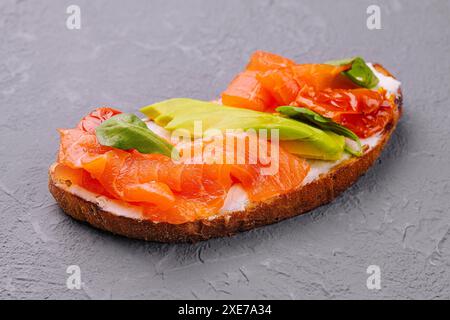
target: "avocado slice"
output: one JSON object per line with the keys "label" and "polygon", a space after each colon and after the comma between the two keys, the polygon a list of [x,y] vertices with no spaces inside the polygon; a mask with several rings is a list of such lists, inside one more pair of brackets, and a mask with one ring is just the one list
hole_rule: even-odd
{"label": "avocado slice", "polygon": [[[289,152],[306,158],[333,161],[339,160],[342,156],[342,152],[332,153],[324,153],[323,151],[316,147],[316,145],[311,143],[298,140],[291,140],[289,141],[280,141],[280,146],[285,150]],[[345,137],[336,134],[330,131],[324,131],[337,142],[336,143],[344,149],[345,147]]]}
{"label": "avocado slice", "polygon": [[291,152],[306,158],[334,160],[340,158],[344,149],[343,143],[334,134],[319,129],[298,121],[272,114],[247,109],[224,106],[210,102],[184,98],[176,98],[160,102],[141,108],[140,111],[157,124],[170,131],[178,129],[183,129],[188,131],[192,136],[194,133],[194,125],[195,121],[202,121],[202,128],[204,133],[211,129],[218,130],[224,132],[228,129],[241,129],[245,131],[251,129],[257,130],[262,129],[275,129],[279,129],[279,139],[282,141],[292,141],[296,150]]}

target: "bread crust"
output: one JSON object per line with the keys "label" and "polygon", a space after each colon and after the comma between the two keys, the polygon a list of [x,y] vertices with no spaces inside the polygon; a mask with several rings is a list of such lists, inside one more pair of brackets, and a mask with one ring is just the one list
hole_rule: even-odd
{"label": "bread crust", "polygon": [[396,102],[397,108],[393,121],[387,125],[378,144],[359,158],[353,157],[340,164],[310,183],[290,192],[256,204],[251,204],[246,210],[219,215],[213,219],[203,219],[181,224],[159,223],[122,216],[103,210],[96,204],[85,200],[58,187],[50,173],[49,189],[54,198],[65,213],[77,220],[86,222],[97,228],[117,234],[132,238],[158,242],[194,242],[217,237],[229,236],[237,233],[273,223],[308,212],[313,209],[330,202],[355,182],[360,176],[364,174],[380,155],[396,126],[401,114],[402,104],[401,93]]}

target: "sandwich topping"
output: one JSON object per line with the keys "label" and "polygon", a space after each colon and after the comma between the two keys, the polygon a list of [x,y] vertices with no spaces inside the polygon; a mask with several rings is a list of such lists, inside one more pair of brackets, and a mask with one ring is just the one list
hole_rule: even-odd
{"label": "sandwich topping", "polygon": [[246,69],[236,77],[222,95],[222,101],[224,105],[246,108],[269,112],[274,112],[276,107],[288,105],[307,108],[344,126],[355,132],[359,137],[366,138],[382,130],[393,117],[394,107],[394,101],[384,88],[373,90],[378,84],[379,80],[369,65],[361,58],[354,58],[320,64],[296,64],[292,61],[270,53],[258,51],[252,57]]}
{"label": "sandwich topping", "polygon": [[141,109],[146,119],[110,108],[99,108],[84,117],[74,129],[60,129],[60,148],[57,162],[50,171],[54,179],[66,188],[82,190],[140,210],[142,217],[153,221],[177,224],[212,217],[223,212],[225,207],[235,211],[244,209],[236,202],[257,203],[284,194],[312,181],[311,175],[322,173],[345,159],[362,156],[371,146],[371,140],[380,135],[396,114],[395,100],[399,92],[399,82],[380,66],[367,63],[360,57],[318,64],[296,64],[293,60],[257,50],[252,56],[245,70],[238,75],[221,95],[221,104],[190,99],[172,99],[153,104]]}
{"label": "sandwich topping", "polygon": [[[180,223],[208,217],[217,213],[223,205],[228,191],[233,184],[240,183],[251,201],[258,202],[289,191],[301,184],[308,172],[309,166],[305,160],[282,150],[278,152],[279,164],[278,173],[270,175],[263,175],[263,170],[269,165],[260,162],[252,163],[210,163],[209,159],[203,159],[201,163],[193,162],[193,157],[181,158],[181,162],[174,161],[171,157],[160,153],[142,153],[134,149],[125,150],[101,144],[92,130],[87,131],[78,126],[77,128],[60,130],[61,140],[58,163],[54,170],[54,174],[57,180],[75,184],[95,193],[141,206],[146,217],[156,222]],[[196,143],[192,140],[192,144],[184,145],[180,151],[183,156]],[[208,148],[208,142],[203,142],[202,148]],[[97,128],[97,137],[101,127],[101,123]],[[96,109],[93,114],[100,112]],[[226,149],[223,154],[227,154]]]}

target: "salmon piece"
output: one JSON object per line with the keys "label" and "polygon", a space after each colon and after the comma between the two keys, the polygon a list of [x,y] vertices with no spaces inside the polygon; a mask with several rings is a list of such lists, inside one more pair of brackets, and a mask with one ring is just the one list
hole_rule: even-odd
{"label": "salmon piece", "polygon": [[[96,159],[92,162],[83,162],[83,168],[94,175],[107,192],[118,199],[129,202],[143,202],[155,204],[162,210],[170,208],[175,203],[175,197],[172,191],[167,184],[159,181],[156,176],[148,180],[143,180],[140,174],[140,159],[136,157],[136,153],[130,153],[125,151],[113,149],[99,157],[104,159],[103,163]],[[100,170],[95,166],[101,166]],[[100,176],[97,172],[101,172]]]}
{"label": "salmon piece", "polygon": [[92,134],[86,134],[86,132],[79,129],[59,129],[61,143],[58,155],[58,162],[64,163],[72,168],[78,168],[82,167],[82,162],[85,161],[111,150],[111,148],[103,146],[97,143],[96,135]]}
{"label": "salmon piece", "polygon": [[165,222],[175,224],[179,224],[200,219],[207,218],[218,213],[223,204],[224,197],[198,198],[194,199],[181,195],[177,196],[175,204],[167,210],[163,211],[154,206],[148,205],[143,205],[144,211],[144,215],[149,219],[156,222]]}
{"label": "salmon piece", "polygon": [[90,174],[85,170],[83,170],[81,186],[94,193],[101,194],[109,197],[112,198],[112,195],[106,191],[106,190],[101,184],[98,180],[94,179],[91,174]]}
{"label": "salmon piece", "polygon": [[349,68],[351,65],[335,66],[324,64],[302,64],[298,65],[292,60],[270,53],[262,51],[256,51],[251,57],[246,70],[235,77],[228,87],[222,94],[222,103],[225,105],[243,108],[247,108],[259,111],[274,112],[275,107],[283,105],[289,105],[295,100],[299,91],[302,86],[307,85],[319,90],[330,88],[353,89],[358,87],[341,73]]}
{"label": "salmon piece", "polygon": [[364,114],[360,113],[356,114],[352,113],[344,113],[340,115],[339,123],[353,131],[357,135],[362,138],[366,138],[371,136],[375,134],[385,128],[388,123],[391,122],[394,116],[394,111],[392,106],[383,106],[375,111],[369,114]]}
{"label": "salmon piece", "polygon": [[99,182],[90,175],[89,173],[82,169],[73,169],[65,165],[59,163],[55,167],[52,173],[55,179],[69,186],[73,184],[81,186],[85,188],[90,191],[98,194],[109,195]]}
{"label": "salmon piece", "polygon": [[[190,159],[175,163],[169,157],[159,154],[142,154],[135,150],[123,150],[102,146],[97,142],[94,128],[87,131],[82,128],[60,130],[61,140],[56,172],[62,181],[70,181],[91,191],[116,199],[141,206],[146,216],[153,221],[175,223],[181,223],[211,216],[218,213],[223,204],[229,190],[233,183],[241,183],[248,194],[250,201],[260,201],[289,191],[299,186],[305,177],[309,169],[307,162],[280,149],[278,170],[271,175],[265,175],[263,171],[270,163],[228,163],[224,161],[217,163],[211,162],[206,153],[201,163],[191,163]],[[247,138],[243,156],[248,161],[250,154]],[[208,150],[210,141],[202,142],[202,150]],[[227,157],[227,145],[223,144],[223,154]],[[234,153],[238,153],[238,144],[234,143]],[[193,142],[185,148],[192,148]]]}
{"label": "salmon piece", "polygon": [[304,107],[312,110],[350,129],[361,138],[366,138],[383,129],[393,117],[393,102],[386,98],[385,92],[381,91],[375,91],[365,88],[351,89],[353,90],[333,89],[329,88],[321,91],[317,91],[312,87],[306,85],[300,90],[296,100],[291,104],[300,107]]}
{"label": "salmon piece", "polygon": [[[110,148],[106,150],[99,146],[94,136],[78,129],[62,130],[60,153],[59,163],[65,166],[67,179],[86,188],[91,191],[145,207],[145,212],[152,212],[160,214],[160,219],[166,216],[168,222],[174,223],[183,219],[195,220],[200,215],[213,214],[218,212],[232,182],[228,172],[219,165],[189,165],[173,163],[170,158],[159,154],[142,154],[136,151],[126,151]],[[191,207],[196,204],[196,208],[186,212],[177,212],[183,208]],[[187,203],[190,199],[193,203]],[[86,141],[92,143],[87,145]],[[184,202],[184,206],[179,205]],[[96,181],[95,185],[92,180]]]}
{"label": "salmon piece", "polygon": [[281,56],[272,53],[261,51],[255,51],[252,55],[248,64],[246,68],[248,70],[264,72],[270,70],[289,67],[295,65],[295,62],[291,60]]}
{"label": "salmon piece", "polygon": [[349,68],[351,65],[335,66],[323,64],[301,64],[291,68],[300,87],[297,96],[291,105],[308,108],[322,115],[331,119],[355,132],[359,137],[364,138],[370,136],[383,129],[393,116],[393,104],[386,98],[385,94],[381,92],[359,87],[341,73]]}
{"label": "salmon piece", "polygon": [[[280,166],[279,173],[275,175],[256,175],[256,178],[248,179],[241,179],[241,182],[248,195],[249,199],[256,202],[260,201],[289,192],[299,186],[306,176],[310,168],[309,164],[304,160],[293,156],[286,152],[282,152],[281,155],[284,160],[280,161]],[[244,168],[249,172],[252,168]],[[242,170],[242,164],[240,168],[236,168]],[[231,173],[235,174],[235,170]]]}
{"label": "salmon piece", "polygon": [[93,111],[88,115],[81,120],[78,125],[77,128],[88,133],[95,134],[95,128],[104,121],[110,118],[115,115],[120,114],[121,112],[112,108],[106,107],[101,107],[103,108],[98,108]]}
{"label": "salmon piece", "polygon": [[[247,160],[245,163],[232,165],[231,170],[231,175],[234,180],[241,183],[251,201],[258,202],[291,191],[300,185],[310,170],[310,167],[306,160],[297,157],[287,152],[279,146],[272,151],[271,142],[259,141],[258,146],[258,156],[256,163],[252,163],[249,152],[250,149],[249,144],[250,140],[246,139],[245,155],[240,156]],[[274,165],[274,161],[278,163],[278,168],[273,167],[270,171],[270,167]],[[266,147],[262,148],[262,143],[266,143]],[[239,155],[239,150],[234,152]],[[237,137],[237,139],[242,139],[242,137]],[[272,154],[274,150],[276,154]]]}
{"label": "salmon piece", "polygon": [[286,68],[282,69],[276,69],[267,71],[263,73],[257,75],[257,78],[260,82],[264,89],[268,91],[274,98],[277,106],[288,105],[294,101],[300,89],[299,85],[295,79],[294,74],[290,68]]}
{"label": "salmon piece", "polygon": [[[229,173],[233,181],[241,183],[246,191],[250,200],[255,202],[259,201],[288,192],[301,184],[309,171],[310,165],[303,159],[301,159],[287,152],[280,147],[272,148],[271,142],[246,133],[237,133],[225,136],[227,143],[232,145],[232,147],[224,146],[223,152],[224,162],[228,159],[232,159],[233,163],[229,165]],[[257,142],[257,150],[252,150],[251,142]],[[273,161],[277,161],[278,165],[274,164]],[[226,163],[220,166],[227,167]],[[277,154],[271,154],[274,150]],[[258,154],[257,158],[254,153]]]}
{"label": "salmon piece", "polygon": [[273,99],[268,91],[263,88],[261,84],[257,79],[257,72],[253,71],[244,71],[236,76],[232,81],[228,87],[222,94],[222,104],[229,106],[243,108],[252,109],[258,111],[263,111],[267,108],[273,105]]}
{"label": "salmon piece", "polygon": [[82,178],[84,171],[83,169],[74,169],[62,164],[58,163],[54,168],[52,173],[55,178],[61,183],[63,183],[69,186],[72,184],[81,185],[82,185],[83,180]]}
{"label": "salmon piece", "polygon": [[93,178],[98,180],[102,176],[106,166],[106,162],[107,158],[104,154],[99,154],[99,155],[87,158],[80,163],[82,163],[82,167],[87,171],[88,171]]}
{"label": "salmon piece", "polygon": [[345,76],[341,74],[341,72],[348,70],[351,65],[336,66],[324,64],[299,64],[291,68],[297,82],[301,85],[305,84],[313,87],[317,90],[323,90],[328,88],[339,89],[352,89],[359,87]]}
{"label": "salmon piece", "polygon": [[[231,106],[269,112],[275,112],[276,107],[284,105],[291,105],[308,108],[352,130],[360,137],[364,138],[382,130],[395,115],[393,107],[395,103],[386,97],[385,93],[361,88],[341,73],[351,68],[351,64],[339,66],[324,64],[296,64],[291,60],[268,52],[256,51],[252,56],[245,72],[238,75],[222,95],[222,104]],[[382,66],[375,64],[374,68],[383,74],[391,76]],[[250,174],[233,168],[240,177]]]}

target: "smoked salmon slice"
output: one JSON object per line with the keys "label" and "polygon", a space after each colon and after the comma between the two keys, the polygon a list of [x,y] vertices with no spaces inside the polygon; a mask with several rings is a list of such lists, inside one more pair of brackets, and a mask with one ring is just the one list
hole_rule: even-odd
{"label": "smoked salmon slice", "polygon": [[285,68],[295,65],[295,62],[291,60],[281,56],[271,53],[263,51],[255,51],[252,55],[248,64],[246,68],[248,70],[263,72],[276,69]]}
{"label": "smoked salmon slice", "polygon": [[243,108],[252,109],[258,111],[263,111],[270,106],[273,105],[273,99],[268,91],[262,87],[261,83],[257,79],[258,72],[254,71],[244,71],[236,76],[225,91],[222,94],[222,102],[224,105]]}
{"label": "smoked salmon slice", "polygon": [[293,101],[294,101],[300,89],[300,87],[292,72],[291,68],[285,68],[279,69],[269,70],[263,73],[258,74],[257,78],[260,82],[263,88],[267,90],[274,98],[277,106],[285,105],[289,105]]}
{"label": "smoked salmon slice", "polygon": [[96,109],[88,115],[81,120],[78,125],[78,128],[89,133],[95,133],[95,128],[105,120],[109,119],[110,118],[115,115],[120,114],[121,112],[112,108],[106,107],[102,107]]}
{"label": "smoked salmon slice", "polygon": [[256,51],[251,57],[246,70],[233,79],[229,86],[222,94],[222,102],[224,105],[251,109],[259,111],[273,112],[276,107],[282,105],[288,105],[293,102],[302,86],[307,85],[319,90],[327,88],[337,88],[346,89],[357,88],[357,86],[344,76],[341,73],[349,68],[351,65],[336,66],[324,64],[296,64],[291,60],[271,53],[260,51]]}
{"label": "smoked salmon slice", "polygon": [[262,51],[256,51],[251,57],[246,70],[233,79],[229,86],[222,94],[222,102],[224,105],[251,109],[259,111],[268,111],[272,112],[277,103],[277,96],[272,94],[274,90],[270,83],[274,80],[269,76],[266,78],[270,85],[264,86],[259,77],[266,72],[282,68],[286,68],[295,65],[292,60],[270,53]]}
{"label": "smoked salmon slice", "polygon": [[351,81],[341,74],[341,72],[347,70],[349,66],[334,66],[322,64],[303,64],[301,65],[293,65],[287,68],[280,68],[269,70],[263,73],[258,74],[257,78],[260,82],[263,88],[267,90],[272,95],[276,101],[277,106],[288,105],[295,100],[301,88],[307,85],[318,91],[330,88],[350,89],[357,88]]}
{"label": "smoked salmon slice", "polygon": [[350,129],[361,138],[366,138],[381,130],[393,118],[393,102],[387,99],[384,91],[375,91],[363,88],[349,90],[337,89],[327,89],[318,91],[309,86],[305,85],[299,92],[296,99],[291,105],[308,108],[324,116],[332,119],[336,122]]}
{"label": "smoked salmon slice", "polygon": [[[292,105],[307,108],[329,118],[353,131],[360,137],[364,138],[379,132],[394,116],[393,102],[391,97],[387,97],[386,92],[382,90],[376,91],[360,87],[351,81],[343,72],[351,68],[351,64],[342,65],[320,64],[297,64],[292,60],[270,53],[262,51],[256,51],[251,57],[246,70],[237,76],[222,95],[222,104],[234,107],[245,108],[274,113],[277,106]],[[375,65],[376,69],[385,75],[389,75],[381,66]]]}
{"label": "smoked salmon slice", "polygon": [[329,88],[338,89],[353,89],[358,87],[346,77],[340,73],[349,69],[350,65],[337,66],[324,64],[300,64],[290,67],[296,80],[301,86],[308,85],[319,91]]}
{"label": "smoked salmon slice", "polygon": [[[308,162],[279,149],[279,166],[275,174],[265,175],[263,171],[269,164],[257,163],[210,163],[207,158],[200,163],[192,163],[190,158],[177,162],[162,154],[142,154],[135,150],[127,151],[101,146],[93,133],[96,128],[79,126],[77,128],[60,130],[61,139],[56,174],[91,191],[140,206],[149,219],[160,222],[181,223],[211,216],[218,213],[223,204],[228,191],[234,183],[241,183],[251,201],[260,201],[289,191],[301,185],[309,169]],[[210,142],[204,142],[203,149],[207,148]],[[192,148],[189,144],[184,148]],[[222,151],[226,155],[228,149]]]}

